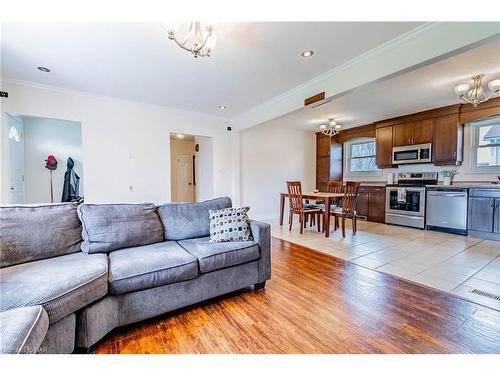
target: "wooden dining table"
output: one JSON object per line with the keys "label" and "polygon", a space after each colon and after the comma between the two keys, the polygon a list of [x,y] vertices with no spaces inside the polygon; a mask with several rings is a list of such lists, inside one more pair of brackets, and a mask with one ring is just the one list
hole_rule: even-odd
{"label": "wooden dining table", "polygon": [[[326,238],[328,238],[330,233],[330,208],[333,202],[344,196],[344,193],[334,193],[320,192],[316,193],[312,192],[310,193],[302,193],[302,196],[304,199],[317,200],[323,201],[325,205],[323,225],[323,230]],[[283,191],[280,195],[280,226],[284,225],[283,224],[284,213],[285,199],[290,195],[287,193],[283,193]]]}

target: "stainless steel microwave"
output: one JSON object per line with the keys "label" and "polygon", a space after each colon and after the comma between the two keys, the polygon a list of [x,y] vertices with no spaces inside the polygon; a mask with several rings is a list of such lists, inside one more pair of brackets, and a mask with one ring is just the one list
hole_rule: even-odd
{"label": "stainless steel microwave", "polygon": [[432,147],[432,143],[424,143],[426,144],[409,145],[407,146],[393,147],[392,156],[392,164],[402,164],[425,163],[429,163],[432,161],[431,157]]}

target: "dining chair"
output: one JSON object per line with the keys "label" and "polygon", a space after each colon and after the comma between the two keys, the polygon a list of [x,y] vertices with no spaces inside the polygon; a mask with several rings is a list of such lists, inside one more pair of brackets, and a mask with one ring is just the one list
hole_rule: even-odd
{"label": "dining chair", "polygon": [[311,218],[316,217],[318,231],[321,232],[321,222],[322,210],[314,206],[308,206],[304,205],[302,194],[301,181],[287,181],[287,186],[288,190],[290,211],[289,214],[289,230],[291,230],[293,223],[293,215],[295,214],[299,215],[300,233],[302,234],[306,222],[306,218],[310,216]]}
{"label": "dining chair", "polygon": [[353,235],[355,235],[357,231],[357,216],[356,209],[359,190],[360,182],[347,181],[344,190],[344,195],[342,199],[342,206],[334,209],[331,214],[335,217],[334,222],[334,231],[339,227],[339,218],[343,219],[342,220],[342,236],[345,237],[345,220],[348,218],[352,219],[352,227]]}
{"label": "dining chair", "polygon": [[344,185],[342,181],[335,181],[331,180],[327,182],[328,193],[342,193],[344,189]]}
{"label": "dining chair", "polygon": [[[343,193],[345,187],[343,182],[341,181],[337,181],[330,180],[327,184],[328,192],[331,193]],[[342,201],[342,198],[335,199],[335,203],[333,208],[338,207],[340,202]]]}

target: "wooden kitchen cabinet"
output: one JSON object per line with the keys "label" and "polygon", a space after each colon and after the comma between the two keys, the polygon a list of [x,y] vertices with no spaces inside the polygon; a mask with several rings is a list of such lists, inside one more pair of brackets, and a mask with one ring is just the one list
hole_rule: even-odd
{"label": "wooden kitchen cabinet", "polygon": [[368,221],[381,222],[381,223],[385,222],[385,187],[381,186],[376,186],[362,185],[359,190],[359,194],[357,204],[357,214],[362,217],[366,218]]}
{"label": "wooden kitchen cabinet", "polygon": [[413,135],[413,125],[410,121],[409,123],[398,124],[393,126],[393,146],[403,146],[410,145]]}
{"label": "wooden kitchen cabinet", "polygon": [[368,220],[378,222],[385,223],[385,214],[386,194],[385,187],[372,187],[369,196],[369,209]]}
{"label": "wooden kitchen cabinet", "polygon": [[391,126],[376,128],[376,164],[378,169],[388,168],[392,168],[392,158],[393,136],[393,127]]}
{"label": "wooden kitchen cabinet", "polygon": [[458,118],[458,114],[453,114],[450,115],[433,118],[433,145],[432,160],[435,165],[461,165],[462,161],[463,145],[463,125],[459,124]]}
{"label": "wooden kitchen cabinet", "polygon": [[393,126],[393,146],[405,146],[410,145],[427,143],[431,143],[433,138],[433,123],[432,119],[423,119],[425,120],[414,121],[405,123],[397,124]]}
{"label": "wooden kitchen cabinet", "polygon": [[319,157],[329,157],[330,153],[330,137],[322,134],[321,133],[317,133],[316,135],[317,139],[316,148],[316,156]]}
{"label": "wooden kitchen cabinet", "polygon": [[413,122],[413,144],[418,144],[431,143],[433,140],[433,121],[431,117],[430,119],[426,119]]}
{"label": "wooden kitchen cabinet", "polygon": [[316,188],[322,191],[328,191],[327,182],[330,180],[342,181],[342,145],[334,141],[328,136],[321,133],[316,133]]}
{"label": "wooden kitchen cabinet", "polygon": [[363,187],[360,187],[359,192],[357,203],[357,207],[356,211],[358,216],[360,216],[364,218],[368,218],[369,210],[369,194],[368,190]]}

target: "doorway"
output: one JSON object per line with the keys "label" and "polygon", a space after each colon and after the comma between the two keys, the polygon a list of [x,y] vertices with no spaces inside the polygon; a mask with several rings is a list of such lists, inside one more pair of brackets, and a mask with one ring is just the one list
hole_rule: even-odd
{"label": "doorway", "polygon": [[14,115],[7,115],[8,137],[9,159],[10,176],[9,187],[9,199],[11,204],[20,204],[25,203],[25,178],[24,155],[24,130],[22,118]]}
{"label": "doorway", "polygon": [[171,133],[170,138],[171,176],[171,202],[191,202],[202,201],[213,197],[213,164],[212,160],[213,156],[212,138],[199,136],[176,133]]}
{"label": "doorway", "polygon": [[[78,181],[77,196],[83,198],[83,171],[81,125],[79,122],[7,113],[5,118],[7,127],[4,131],[8,133],[8,149],[4,154],[8,159],[8,171],[4,185],[8,187],[3,199],[7,203],[13,204],[38,203],[57,203],[62,202],[65,183],[70,157],[73,164],[72,171],[73,181]],[[51,154],[57,162],[57,167],[52,161],[50,169],[46,167]]]}

